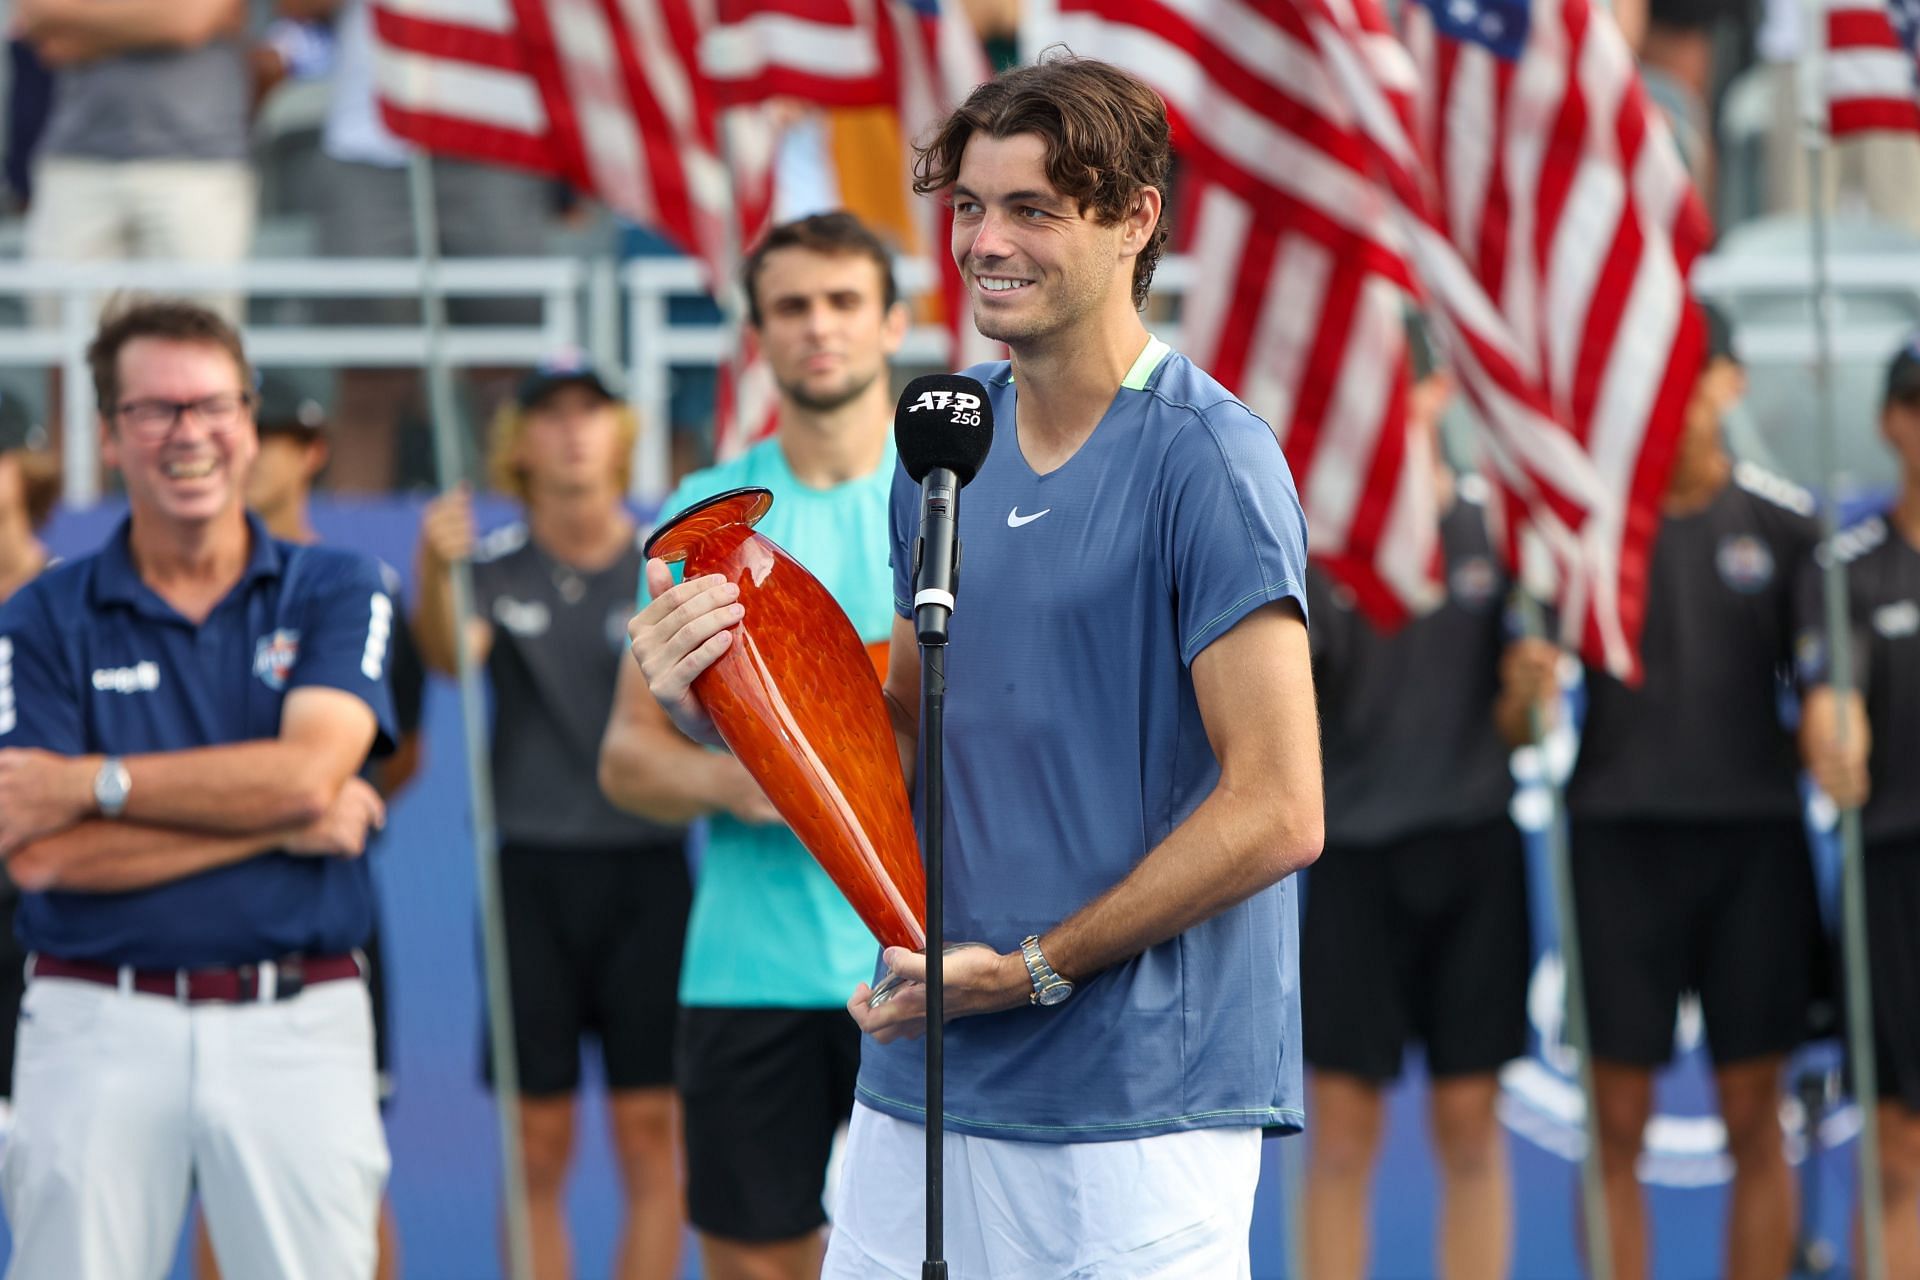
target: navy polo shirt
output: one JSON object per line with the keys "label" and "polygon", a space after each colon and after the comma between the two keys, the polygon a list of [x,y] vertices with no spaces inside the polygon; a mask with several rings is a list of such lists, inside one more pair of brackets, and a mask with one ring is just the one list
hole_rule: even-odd
{"label": "navy polo shirt", "polygon": [[[275,541],[250,514],[251,554],[242,579],[200,625],[183,617],[141,581],[130,556],[128,522],[123,522],[100,551],[44,572],[0,608],[0,747],[35,747],[62,754],[138,755],[277,738],[285,696],[293,689],[317,685],[348,691],[373,707],[379,726],[375,752],[391,751],[393,714],[386,672],[395,609],[375,559],[347,550]],[[372,886],[365,858],[295,856],[275,851],[144,890],[120,893],[23,893],[16,928],[25,946],[60,958],[160,968],[241,964],[293,953],[336,954],[363,944],[372,924]]]}

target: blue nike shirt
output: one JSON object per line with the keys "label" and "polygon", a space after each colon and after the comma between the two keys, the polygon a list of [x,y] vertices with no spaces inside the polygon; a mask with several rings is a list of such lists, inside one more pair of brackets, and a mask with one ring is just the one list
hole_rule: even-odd
{"label": "blue nike shirt", "polygon": [[[379,724],[375,753],[392,750],[393,712],[386,674],[394,607],[377,561],[348,550],[275,541],[250,513],[251,556],[239,584],[196,626],[141,582],[129,551],[129,522],[123,522],[99,552],[49,569],[0,607],[0,747],[34,747],[69,756],[98,753],[128,756],[277,738],[285,696],[296,688],[320,686],[345,690],[369,704]],[[25,947],[64,959],[165,969],[250,963],[294,953],[337,954],[364,944],[371,925],[372,885],[365,858],[313,857],[271,852],[145,890],[118,893],[26,892],[18,907],[17,930]]]}
{"label": "blue nike shirt", "polygon": [[[1139,357],[1094,433],[1064,465],[1043,476],[1030,469],[1016,440],[1016,388],[1006,362],[968,370],[987,386],[998,431],[988,460],[960,499],[963,564],[947,666],[947,936],[1013,952],[1119,882],[1209,796],[1219,777],[1188,669],[1195,656],[1259,606],[1286,599],[1305,605],[1306,526],[1291,477],[1272,430],[1205,373],[1155,339]],[[1081,984],[1066,1003],[959,1019],[947,1025],[947,1123],[960,1133],[1047,1142],[1124,1139],[1205,1127],[1299,1128],[1302,1114],[1295,890],[1291,878]],[[866,1105],[908,1120],[924,1120],[923,1043],[866,1039],[857,1093]],[[919,487],[898,471],[890,505],[896,612],[910,617],[912,544],[917,533]]]}

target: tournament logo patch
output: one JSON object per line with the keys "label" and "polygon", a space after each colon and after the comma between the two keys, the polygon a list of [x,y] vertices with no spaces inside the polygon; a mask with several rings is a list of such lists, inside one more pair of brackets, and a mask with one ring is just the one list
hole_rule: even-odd
{"label": "tournament logo patch", "polygon": [[1477,612],[1484,608],[1499,591],[1499,576],[1490,560],[1483,556],[1474,556],[1464,560],[1453,568],[1449,577],[1450,592],[1454,600],[1463,606]]}
{"label": "tournament logo patch", "polygon": [[257,643],[252,673],[270,688],[277,691],[284,690],[298,654],[300,633],[296,630],[277,629],[268,635],[261,637]]}
{"label": "tournament logo patch", "polygon": [[537,637],[545,634],[551,626],[551,614],[547,605],[539,600],[526,602],[503,596],[494,601],[493,614],[496,622],[513,635],[525,638]]}
{"label": "tournament logo patch", "polygon": [[1872,621],[1875,630],[1884,638],[1895,639],[1911,636],[1920,631],[1920,606],[1910,599],[1882,606],[1873,612]]}
{"label": "tournament logo patch", "polygon": [[1775,570],[1774,557],[1764,543],[1751,535],[1741,534],[1722,539],[1716,555],[1716,566],[1721,577],[1731,589],[1744,594],[1753,594],[1762,590],[1772,581]]}

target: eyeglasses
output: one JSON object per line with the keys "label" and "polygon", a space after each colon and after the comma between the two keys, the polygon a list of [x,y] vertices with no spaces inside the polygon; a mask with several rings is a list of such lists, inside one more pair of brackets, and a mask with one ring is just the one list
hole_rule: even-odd
{"label": "eyeglasses", "polygon": [[183,416],[190,415],[211,434],[231,435],[245,422],[255,402],[255,396],[244,392],[225,392],[187,401],[145,399],[123,402],[116,408],[116,415],[123,426],[132,434],[151,443],[169,437]]}

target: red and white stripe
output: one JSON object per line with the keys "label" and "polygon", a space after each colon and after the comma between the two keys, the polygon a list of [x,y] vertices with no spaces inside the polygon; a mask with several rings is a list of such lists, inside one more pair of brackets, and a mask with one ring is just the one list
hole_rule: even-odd
{"label": "red and white stripe", "polygon": [[1567,426],[1592,464],[1603,493],[1582,533],[1587,583],[1581,649],[1619,675],[1634,676],[1658,509],[1705,339],[1686,277],[1711,233],[1677,147],[1645,93],[1630,51],[1610,16],[1587,0],[1535,0],[1520,58],[1507,62],[1480,44],[1447,38],[1420,4],[1408,6],[1407,35],[1413,63],[1410,104],[1439,225],[1514,335],[1527,337],[1511,354],[1521,376],[1544,390],[1552,419]]}
{"label": "red and white stripe", "polygon": [[[771,209],[772,138],[762,112],[724,110],[698,66],[701,25],[685,0],[379,0],[372,12],[380,53],[376,74],[383,117],[395,134],[433,151],[548,173],[593,194],[621,215],[658,230],[704,263],[712,290],[722,298],[732,289],[741,246],[763,234]],[[728,362],[722,381],[761,379],[750,358]]]}
{"label": "red and white stripe", "polygon": [[700,63],[719,100],[735,104],[761,101],[781,95],[820,105],[859,106],[883,103],[892,95],[873,33],[877,23],[873,6],[886,0],[717,0],[714,22],[700,39]]}
{"label": "red and white stripe", "polygon": [[1903,44],[1889,16],[1888,0],[1828,0],[1825,79],[1828,98],[1830,131],[1836,137],[1865,131],[1896,130],[1920,133],[1920,67],[1915,50]]}
{"label": "red and white stripe", "polygon": [[1415,283],[1390,203],[1369,168],[1369,151],[1341,106],[1337,87],[1293,6],[1271,0],[1061,0],[1042,37],[1141,74],[1166,100],[1177,146],[1190,171],[1189,198],[1176,223],[1192,267],[1182,307],[1182,344],[1186,352],[1274,426],[1308,515],[1313,555],[1351,590],[1370,617],[1387,626],[1433,606],[1442,595],[1430,441],[1407,430],[1404,308]]}
{"label": "red and white stripe", "polygon": [[[876,105],[896,111],[901,139],[908,148],[990,74],[984,55],[964,15],[952,0],[720,0],[719,22],[700,47],[705,71],[726,102],[747,103],[783,96],[825,106]],[[950,250],[950,216],[942,201],[910,199],[920,243],[936,264],[945,311],[953,338],[950,360],[958,366],[991,358],[992,348],[972,326],[970,305]],[[910,181],[913,160],[909,148],[901,168]]]}

